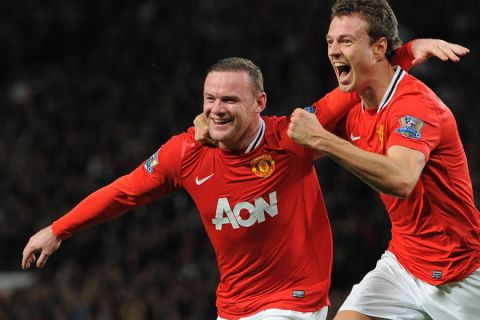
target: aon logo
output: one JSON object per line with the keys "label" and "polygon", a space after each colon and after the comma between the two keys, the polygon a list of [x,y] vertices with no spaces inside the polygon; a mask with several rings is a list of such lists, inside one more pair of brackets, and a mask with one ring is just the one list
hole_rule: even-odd
{"label": "aon logo", "polygon": [[[212,223],[215,224],[217,230],[222,230],[222,226],[225,224],[231,224],[234,229],[238,229],[240,226],[245,227],[250,227],[256,222],[260,223],[265,221],[265,212],[272,217],[278,214],[276,191],[269,194],[269,203],[261,197],[255,199],[253,204],[248,202],[241,202],[236,204],[232,210],[227,198],[219,198],[218,201],[216,211],[216,217],[212,219]],[[248,212],[248,216],[244,214]],[[243,215],[240,214],[244,211]]]}

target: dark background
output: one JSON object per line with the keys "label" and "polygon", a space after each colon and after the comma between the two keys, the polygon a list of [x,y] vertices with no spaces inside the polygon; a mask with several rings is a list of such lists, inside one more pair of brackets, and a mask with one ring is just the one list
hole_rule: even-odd
{"label": "dark background", "polygon": [[[214,255],[192,202],[183,191],[107,223],[84,231],[65,241],[42,270],[20,271],[21,253],[30,236],[67,211],[89,193],[131,170],[148,157],[169,137],[186,129],[202,108],[202,89],[205,70],[219,59],[228,56],[244,56],[256,62],[263,71],[269,100],[266,114],[288,114],[294,107],[308,105],[336,86],[326,52],[325,35],[328,28],[331,1],[242,0],[162,1],[30,1],[1,1],[0,10],[0,276],[0,319],[215,319],[215,290],[218,278]],[[480,104],[477,99],[480,82],[478,20],[480,5],[477,1],[396,1],[390,1],[399,21],[402,40],[407,41],[417,37],[438,37],[468,46],[472,52],[459,63],[431,61],[411,72],[432,87],[452,109],[456,117],[469,161],[477,205],[480,180],[479,145],[479,122]],[[332,224],[335,248],[331,294],[332,316],[352,287],[375,263],[387,246],[390,228],[387,215],[375,192],[329,159],[318,162],[318,171]],[[33,285],[15,289],[10,281],[16,273],[33,277]]]}

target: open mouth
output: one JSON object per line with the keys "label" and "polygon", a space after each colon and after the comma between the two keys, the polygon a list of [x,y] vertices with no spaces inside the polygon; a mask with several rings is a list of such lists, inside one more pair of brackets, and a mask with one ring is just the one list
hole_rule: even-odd
{"label": "open mouth", "polygon": [[334,62],[334,66],[339,80],[341,82],[347,79],[350,74],[351,68],[348,64],[340,62]]}
{"label": "open mouth", "polygon": [[216,125],[223,125],[227,124],[233,120],[229,119],[215,119],[211,118],[212,122]]}

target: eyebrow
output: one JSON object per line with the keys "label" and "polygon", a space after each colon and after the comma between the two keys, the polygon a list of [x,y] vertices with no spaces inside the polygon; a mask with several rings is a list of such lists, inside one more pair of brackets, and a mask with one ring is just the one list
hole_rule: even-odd
{"label": "eyebrow", "polygon": [[217,97],[213,94],[206,92],[204,92],[203,96],[206,97],[214,97],[223,100],[239,100],[239,97],[235,95],[224,95]]}
{"label": "eyebrow", "polygon": [[224,95],[226,96],[221,96],[220,99],[223,100],[238,100],[239,98],[238,96],[232,95]]}
{"label": "eyebrow", "polygon": [[[348,34],[342,34],[338,36],[336,38],[341,38],[339,39],[348,38],[355,38],[354,35]],[[336,37],[333,37],[328,35],[325,36],[326,40],[332,39]]]}

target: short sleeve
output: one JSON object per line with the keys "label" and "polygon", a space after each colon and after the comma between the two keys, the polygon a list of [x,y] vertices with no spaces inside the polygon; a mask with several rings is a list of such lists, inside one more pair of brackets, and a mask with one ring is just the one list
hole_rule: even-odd
{"label": "short sleeve", "polygon": [[388,126],[390,134],[386,143],[387,149],[392,146],[397,145],[402,146],[419,151],[425,154],[427,162],[431,152],[439,143],[441,134],[440,129],[440,123],[436,105],[434,102],[419,96],[407,98],[402,98],[396,101],[390,106],[391,110],[388,119]]}

